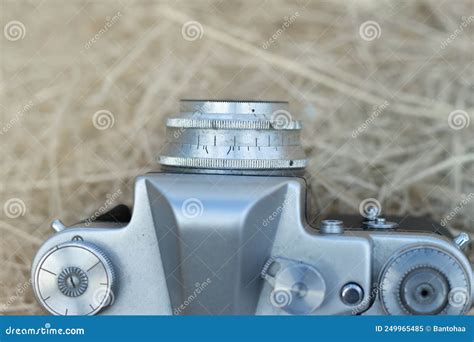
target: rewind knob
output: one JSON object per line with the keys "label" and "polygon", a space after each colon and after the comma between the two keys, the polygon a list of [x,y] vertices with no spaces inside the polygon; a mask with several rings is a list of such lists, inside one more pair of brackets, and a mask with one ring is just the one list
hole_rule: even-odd
{"label": "rewind knob", "polygon": [[46,310],[55,315],[93,315],[113,303],[116,289],[116,278],[112,263],[103,251],[94,244],[82,241],[70,241],[56,246],[46,252],[39,262],[33,274],[33,286],[36,297]]}

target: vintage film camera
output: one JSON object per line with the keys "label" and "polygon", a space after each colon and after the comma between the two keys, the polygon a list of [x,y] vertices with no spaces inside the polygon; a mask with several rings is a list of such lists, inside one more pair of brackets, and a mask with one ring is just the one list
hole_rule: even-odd
{"label": "vintage film camera", "polygon": [[66,227],[58,219],[51,225],[57,232],[42,245],[33,261],[32,274],[35,296],[45,309],[55,315],[92,315],[97,313],[115,315],[342,315],[466,314],[471,306],[472,268],[462,249],[470,241],[466,233],[453,240],[446,232],[425,230],[427,224],[415,219],[395,223],[382,218],[377,205],[365,206],[363,216],[321,220],[317,227],[309,226],[308,179],[304,171],[307,162],[300,140],[301,123],[292,119],[286,102],[186,100],[180,102],[180,115],[167,120],[167,142],[159,158],[160,170],[136,178],[133,214],[123,205],[95,218]]}

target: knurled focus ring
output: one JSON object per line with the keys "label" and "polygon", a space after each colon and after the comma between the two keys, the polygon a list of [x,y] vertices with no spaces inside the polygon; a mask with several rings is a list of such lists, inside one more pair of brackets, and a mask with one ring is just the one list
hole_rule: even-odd
{"label": "knurled focus ring", "polygon": [[187,169],[198,170],[221,170],[225,173],[240,170],[263,171],[305,169],[307,161],[300,139],[301,123],[295,119],[288,110],[288,103],[275,101],[239,101],[185,100],[180,102],[180,115],[167,120],[167,142],[159,158],[159,163],[168,168],[178,168],[185,173]]}

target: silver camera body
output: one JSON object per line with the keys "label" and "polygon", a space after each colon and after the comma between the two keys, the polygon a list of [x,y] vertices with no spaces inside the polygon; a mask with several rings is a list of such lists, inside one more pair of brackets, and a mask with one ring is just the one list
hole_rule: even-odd
{"label": "silver camera body", "polygon": [[46,310],[55,315],[90,315],[98,313],[112,315],[342,315],[466,314],[472,303],[472,268],[462,249],[470,240],[463,233],[454,240],[435,232],[417,231],[383,219],[376,205],[366,205],[358,226],[339,220],[322,220],[317,228],[308,223],[308,178],[304,172],[306,160],[299,138],[301,123],[292,119],[286,102],[196,101],[181,101],[180,115],[167,120],[167,143],[158,159],[162,170],[137,177],[135,184],[133,213],[130,219],[116,219],[119,215],[95,218],[67,227],[58,220],[51,223],[56,233],[42,245],[33,261],[32,276],[35,295]]}

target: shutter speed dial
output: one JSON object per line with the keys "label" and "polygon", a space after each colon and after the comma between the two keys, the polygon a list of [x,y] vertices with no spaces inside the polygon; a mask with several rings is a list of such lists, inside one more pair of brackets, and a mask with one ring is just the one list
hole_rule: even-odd
{"label": "shutter speed dial", "polygon": [[465,314],[471,306],[471,285],[466,271],[457,259],[444,250],[429,246],[417,246],[396,254],[386,265],[381,277],[381,300],[386,313],[393,315],[434,315],[439,314],[456,315]]}
{"label": "shutter speed dial", "polygon": [[107,256],[100,248],[93,244],[81,241],[71,241],[56,246],[48,251],[40,260],[34,273],[34,292],[41,304],[51,313],[57,315],[94,315],[107,306],[113,304],[116,286],[116,279],[112,264]]}

